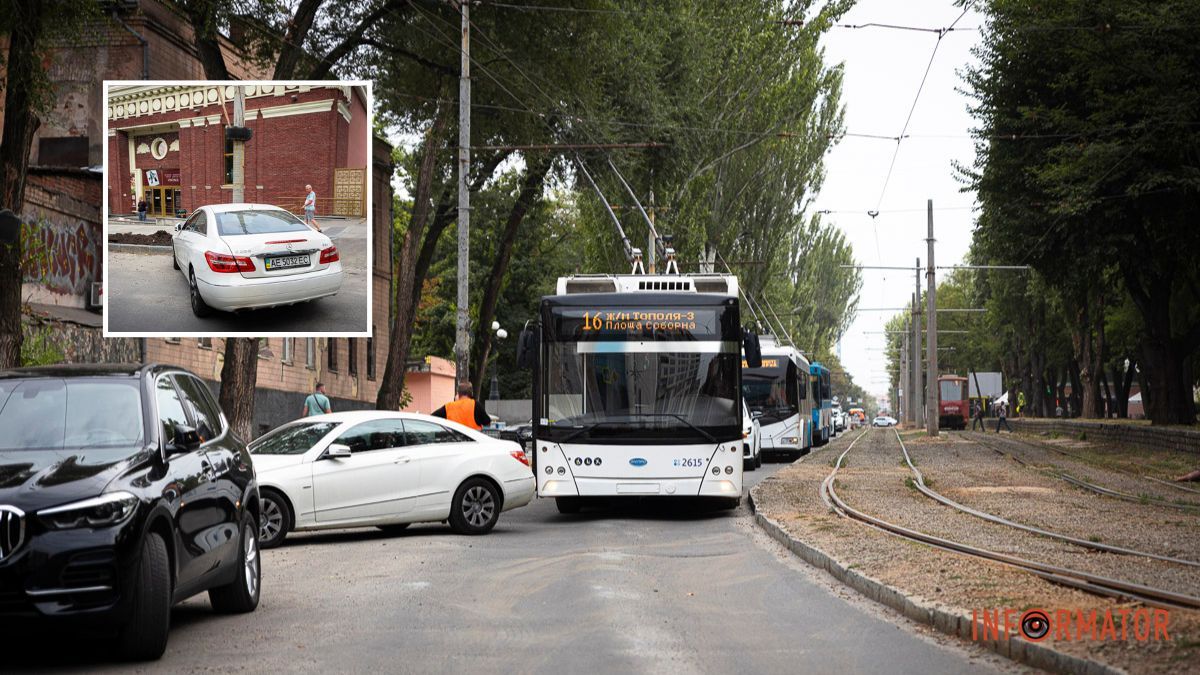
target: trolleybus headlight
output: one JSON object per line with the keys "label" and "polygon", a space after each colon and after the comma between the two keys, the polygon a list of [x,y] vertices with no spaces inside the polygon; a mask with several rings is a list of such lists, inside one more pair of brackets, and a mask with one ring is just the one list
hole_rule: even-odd
{"label": "trolleybus headlight", "polygon": [[712,469],[712,472],[714,476],[719,475],[720,471],[719,467],[714,466]]}
{"label": "trolleybus headlight", "polygon": [[787,437],[783,439],[785,444],[792,445],[798,445],[798,437]]}
{"label": "trolleybus headlight", "polygon": [[733,470],[733,466],[726,466],[725,469],[725,473],[728,474],[732,474],[734,469]]}

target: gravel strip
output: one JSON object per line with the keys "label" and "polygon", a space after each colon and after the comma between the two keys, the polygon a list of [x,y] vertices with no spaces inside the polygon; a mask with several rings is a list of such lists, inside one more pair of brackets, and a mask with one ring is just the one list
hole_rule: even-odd
{"label": "gravel strip", "polygon": [[[1200,525],[1200,495],[1178,491],[1172,487],[1136,476],[1107,469],[1097,465],[1058,453],[1036,441],[1027,438],[996,434],[991,434],[982,439],[987,443],[998,447],[1029,463],[1046,469],[1066,473],[1077,479],[1134,496],[1164,501],[1194,507],[1188,510],[1159,506],[1154,507],[1173,513],[1189,515]],[[980,437],[972,433],[968,437]]]}
{"label": "gravel strip", "polygon": [[959,443],[933,446],[919,439],[905,440],[910,455],[932,489],[967,506],[1017,522],[1081,539],[1200,562],[1200,518],[1187,513],[1105,497],[1073,487],[1057,479],[1022,466],[957,434]]}
{"label": "gravel strip", "polygon": [[[853,568],[909,595],[945,605],[969,616],[972,610],[1010,607],[1020,610],[1032,607],[1089,611],[1131,607],[1114,600],[1059,586],[1012,568],[893,537],[831,513],[820,501],[818,487],[849,440],[840,439],[803,461],[786,468],[760,486],[757,507],[786,528],[794,536],[840,560],[852,563]],[[873,430],[850,453],[846,467],[838,475],[838,492],[852,507],[922,531],[1018,555],[1046,557],[1056,563],[1098,573],[1137,572],[1131,567],[1150,568],[1146,563],[1124,567],[1103,562],[1096,568],[1083,567],[1086,559],[1113,559],[1125,556],[1082,552],[1079,548],[987,522],[937,504],[904,484],[911,474],[903,464],[898,444],[891,430]],[[1174,672],[1200,658],[1200,612],[1176,611],[1171,616],[1171,642],[1130,642],[1055,641],[1053,636],[1046,639],[1058,650],[1136,672]],[[976,457],[995,456],[992,452],[969,454],[960,439],[947,434],[922,446],[918,466],[936,478],[932,487],[940,492],[951,471],[925,455],[959,450],[965,468]],[[1047,490],[1052,495],[1063,490],[1032,471],[1032,478],[1016,483]],[[1172,581],[1194,590],[1200,583],[1194,575],[1182,574]],[[1155,573],[1140,578],[1165,586],[1162,575]],[[1047,493],[1030,492],[1041,500]]]}

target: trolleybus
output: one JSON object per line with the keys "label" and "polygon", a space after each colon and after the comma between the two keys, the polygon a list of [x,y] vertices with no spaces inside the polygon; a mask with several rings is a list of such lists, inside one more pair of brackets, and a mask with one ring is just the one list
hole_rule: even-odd
{"label": "trolleybus", "polygon": [[817,362],[812,362],[810,366],[810,376],[812,399],[813,446],[821,446],[826,444],[833,435],[832,420],[832,397],[830,373],[827,367]]}
{"label": "trolleybus", "polygon": [[524,330],[518,345],[518,364],[534,369],[533,454],[538,496],[555,498],[560,512],[575,512],[588,497],[716,497],[728,509],[736,506],[742,495],[742,433],[741,356],[743,348],[752,366],[762,361],[757,338],[741,329],[737,278],[715,274],[661,276],[633,274],[560,277],[555,295],[541,298],[537,326]]}
{"label": "trolleybus", "polygon": [[761,339],[762,364],[760,368],[751,368],[743,361],[742,380],[742,393],[752,414],[758,417],[761,428],[761,452],[793,459],[807,452],[812,446],[812,398],[809,394],[809,378],[810,364],[794,347],[778,344],[775,337],[763,335]]}

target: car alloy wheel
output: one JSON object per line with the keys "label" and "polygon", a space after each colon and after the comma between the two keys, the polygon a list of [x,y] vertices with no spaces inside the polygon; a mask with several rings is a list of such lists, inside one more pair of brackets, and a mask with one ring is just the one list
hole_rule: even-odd
{"label": "car alloy wheel", "polygon": [[260,580],[260,557],[257,537],[253,533],[253,528],[246,528],[244,543],[245,552],[244,559],[244,574],[246,593],[252,597],[257,597]]}
{"label": "car alloy wheel", "polygon": [[260,538],[264,541],[274,541],[280,534],[283,527],[284,516],[277,501],[273,499],[263,499],[263,510],[260,528]]}
{"label": "car alloy wheel", "polygon": [[205,302],[199,291],[194,271],[192,269],[189,274],[189,289],[191,305],[194,315],[198,317],[204,317],[210,314],[212,310]]}
{"label": "car alloy wheel", "polygon": [[495,510],[495,501],[490,491],[483,487],[476,485],[467,490],[462,501],[461,507],[464,518],[472,527],[478,528],[483,526],[493,517]]}

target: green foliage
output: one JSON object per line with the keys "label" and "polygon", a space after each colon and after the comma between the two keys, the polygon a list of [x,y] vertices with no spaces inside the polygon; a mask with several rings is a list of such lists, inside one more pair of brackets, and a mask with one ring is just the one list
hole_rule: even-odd
{"label": "green foliage", "polygon": [[37,324],[28,328],[21,346],[21,366],[33,366],[50,365],[62,363],[66,360],[66,354],[55,338],[55,334],[51,326],[44,324]]}

